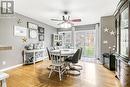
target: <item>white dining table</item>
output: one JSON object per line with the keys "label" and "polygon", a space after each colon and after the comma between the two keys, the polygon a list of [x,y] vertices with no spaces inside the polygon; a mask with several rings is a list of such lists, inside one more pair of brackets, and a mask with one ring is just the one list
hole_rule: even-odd
{"label": "white dining table", "polygon": [[73,54],[78,50],[74,49],[58,49],[50,51],[50,53],[55,53],[55,56],[57,52],[57,56],[59,52],[61,52],[61,56],[66,56],[64,57],[69,56],[75,55]]}

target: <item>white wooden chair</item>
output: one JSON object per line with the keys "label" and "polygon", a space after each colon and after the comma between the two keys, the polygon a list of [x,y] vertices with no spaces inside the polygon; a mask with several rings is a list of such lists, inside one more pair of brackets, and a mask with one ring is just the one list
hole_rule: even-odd
{"label": "white wooden chair", "polygon": [[10,77],[9,76],[8,74],[1,72],[0,71],[0,75],[1,87],[7,87],[6,82],[6,78]]}
{"label": "white wooden chair", "polygon": [[59,77],[60,81],[61,81],[63,73],[66,71],[65,63],[62,57],[61,56],[61,51],[59,52],[54,53],[50,53],[51,55],[51,60],[52,64],[50,65],[52,65],[51,70],[48,77],[49,79],[53,71],[56,72],[60,73],[59,74]]}

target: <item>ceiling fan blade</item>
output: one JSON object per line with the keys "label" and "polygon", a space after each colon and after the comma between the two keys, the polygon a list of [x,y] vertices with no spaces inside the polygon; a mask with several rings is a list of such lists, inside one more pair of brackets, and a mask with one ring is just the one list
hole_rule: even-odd
{"label": "ceiling fan blade", "polygon": [[72,25],[75,25],[71,22],[69,21],[66,23],[68,23]]}
{"label": "ceiling fan blade", "polygon": [[72,20],[69,21],[76,22],[81,22],[81,19],[74,19]]}
{"label": "ceiling fan blade", "polygon": [[62,23],[56,24],[59,25],[60,25],[64,23],[63,21]]}
{"label": "ceiling fan blade", "polygon": [[62,21],[64,20],[54,19],[50,19],[53,21]]}

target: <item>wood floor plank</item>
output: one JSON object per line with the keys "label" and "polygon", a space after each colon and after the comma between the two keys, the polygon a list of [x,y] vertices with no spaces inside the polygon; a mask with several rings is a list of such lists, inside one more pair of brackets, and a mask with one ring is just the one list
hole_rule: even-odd
{"label": "wood floor plank", "polygon": [[47,70],[48,65],[49,67],[50,62],[46,60],[45,60],[42,62],[36,63],[36,65],[30,65],[19,67],[15,69],[7,71],[6,73],[7,73],[11,76],[7,79],[7,83],[8,87],[120,87],[120,85],[119,81],[115,78],[115,74],[102,66],[103,65],[91,63],[81,62],[80,63],[83,67],[83,69],[80,76],[76,76],[64,75],[63,80],[61,81],[59,81],[58,74],[54,72],[49,80],[48,77],[49,70]]}

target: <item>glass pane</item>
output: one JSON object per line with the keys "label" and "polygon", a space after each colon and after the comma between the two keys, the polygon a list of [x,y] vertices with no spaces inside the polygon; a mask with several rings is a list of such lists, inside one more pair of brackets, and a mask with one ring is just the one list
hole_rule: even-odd
{"label": "glass pane", "polygon": [[120,47],[121,51],[121,55],[128,56],[128,8],[124,10],[121,14],[121,44],[120,42],[121,45],[121,49]]}
{"label": "glass pane", "polygon": [[59,34],[61,34],[63,38],[62,40],[63,42],[63,47],[66,48],[71,48],[72,44],[72,38],[71,31],[66,31],[68,32],[59,32]]}
{"label": "glass pane", "polygon": [[87,30],[85,31],[77,31],[76,34],[76,48],[82,47],[83,49],[82,56],[84,57],[91,58],[95,58],[95,30]]}

